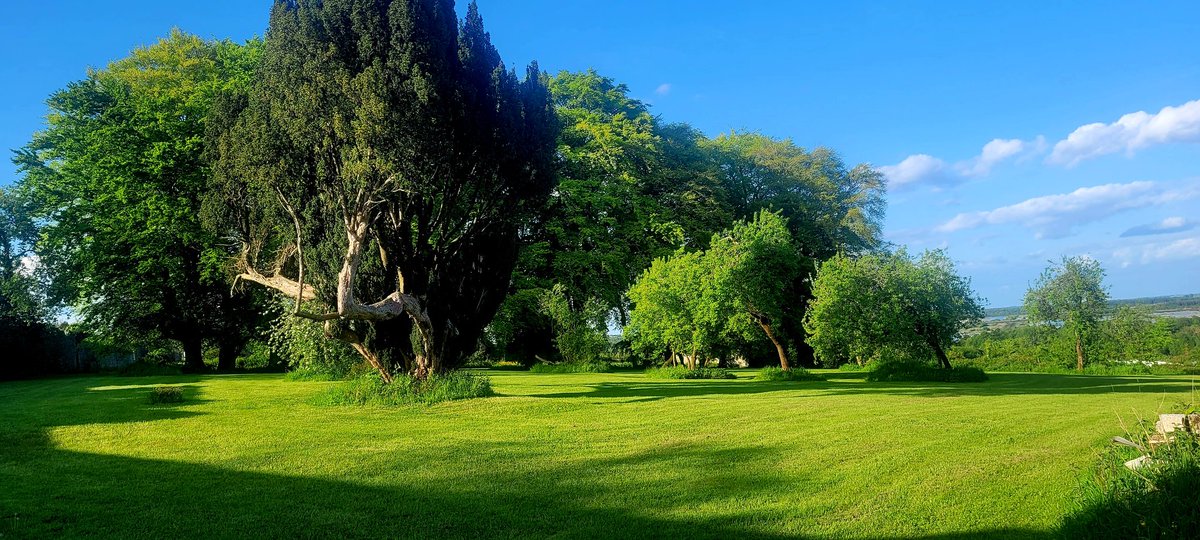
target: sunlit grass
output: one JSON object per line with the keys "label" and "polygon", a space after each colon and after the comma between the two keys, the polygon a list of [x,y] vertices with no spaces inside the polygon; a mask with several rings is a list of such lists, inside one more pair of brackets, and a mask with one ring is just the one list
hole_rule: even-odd
{"label": "sunlit grass", "polygon": [[[281,376],[74,378],[0,384],[0,532],[5,538],[34,536],[273,537],[780,537],[785,536],[869,538],[983,536],[1048,537],[1068,510],[1079,479],[1121,424],[1193,398],[1193,378],[996,374],[985,384],[866,383],[862,373],[822,371],[829,381],[799,384],[755,381],[747,370],[736,380],[652,380],[639,373],[559,374],[490,371],[495,397],[417,406],[385,407],[321,406],[315,398],[337,383],[284,381]],[[175,405],[149,405],[146,392],[157,384],[181,385],[185,401]]]}

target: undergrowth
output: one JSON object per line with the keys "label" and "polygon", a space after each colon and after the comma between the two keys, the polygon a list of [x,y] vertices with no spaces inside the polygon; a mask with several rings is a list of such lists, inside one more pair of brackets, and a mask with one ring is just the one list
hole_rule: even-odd
{"label": "undergrowth", "polygon": [[658,379],[735,379],[737,376],[725,369],[717,368],[700,368],[692,369],[682,366],[675,366],[673,367],[655,368],[647,369],[645,372],[646,377]]}
{"label": "undergrowth", "polygon": [[529,371],[535,373],[553,373],[557,374],[574,373],[607,373],[613,370],[608,364],[601,362],[578,362],[576,363],[568,363],[550,364],[542,363],[536,364],[530,367]]}
{"label": "undergrowth", "polygon": [[765,367],[756,374],[755,379],[763,381],[822,381],[827,380],[822,376],[808,371],[803,368],[798,367],[794,367],[789,370],[784,370],[778,367]]}
{"label": "undergrowth", "polygon": [[1200,538],[1200,512],[1196,509],[1200,496],[1200,436],[1177,432],[1174,442],[1156,448],[1150,454],[1151,462],[1135,471],[1129,470],[1123,463],[1140,453],[1128,447],[1113,447],[1104,452],[1096,470],[1082,482],[1074,511],[1065,518],[1059,528],[1060,535],[1065,538],[1119,539],[1134,538]]}
{"label": "undergrowth", "polygon": [[989,379],[984,371],[978,368],[966,366],[961,366],[947,369],[923,363],[909,362],[884,362],[873,365],[866,378],[870,382],[983,382]]}
{"label": "undergrowth", "polygon": [[432,404],[448,401],[486,397],[494,395],[489,378],[482,374],[464,371],[455,371],[444,374],[432,375],[422,381],[405,375],[396,377],[392,383],[385,383],[376,372],[360,376],[331,388],[317,398],[317,403],[327,405],[352,405],[393,406],[415,404]]}

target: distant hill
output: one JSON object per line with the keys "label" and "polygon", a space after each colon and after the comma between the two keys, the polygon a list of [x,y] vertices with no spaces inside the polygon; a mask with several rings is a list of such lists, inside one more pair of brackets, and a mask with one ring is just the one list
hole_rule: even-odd
{"label": "distant hill", "polygon": [[[1190,310],[1200,310],[1200,294],[1180,295],[1111,300],[1110,307],[1127,306],[1145,306],[1156,312]],[[1008,307],[990,308],[985,310],[986,317],[1009,317],[1023,314],[1023,308],[1019,306],[1012,306]]]}

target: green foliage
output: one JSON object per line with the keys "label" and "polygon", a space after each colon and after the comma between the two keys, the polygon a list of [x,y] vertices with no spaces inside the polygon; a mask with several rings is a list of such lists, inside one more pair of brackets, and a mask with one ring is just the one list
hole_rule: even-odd
{"label": "green foliage", "polygon": [[364,363],[363,358],[346,343],[327,339],[320,326],[310,321],[292,316],[289,310],[285,310],[285,314],[279,317],[271,327],[268,340],[270,351],[281,360],[289,372],[289,378],[296,380],[340,380],[349,377],[357,367]]}
{"label": "green foliage", "polygon": [[[1184,374],[1200,371],[1200,318],[1177,319],[1167,318],[1147,318],[1144,311],[1121,307],[1112,316],[1100,322],[1093,332],[1089,345],[1093,360],[1086,365],[1083,372],[1093,374]],[[1012,325],[983,330],[964,338],[951,349],[950,354],[956,363],[976,366],[991,371],[1030,371],[1058,373],[1077,369],[1075,358],[1075,337],[1071,329],[1049,326]]]}
{"label": "green foliage", "polygon": [[1087,344],[1094,330],[1108,311],[1109,296],[1103,281],[1105,273],[1098,260],[1087,257],[1064,257],[1061,264],[1053,264],[1043,272],[1038,281],[1027,291],[1024,301],[1024,307],[1028,319],[1032,324],[1049,325],[1060,324],[1075,337],[1076,366],[1079,371],[1083,370],[1087,362]]}
{"label": "green foliage", "polygon": [[377,373],[365,374],[335,386],[316,399],[318,403],[327,405],[392,406],[419,404],[430,405],[443,402],[494,396],[489,377],[481,374],[462,370],[441,374],[434,374],[424,379],[417,379],[407,376],[396,377],[392,384],[385,383]]}
{"label": "green foliage", "polygon": [[602,362],[580,362],[576,363],[563,363],[555,364],[541,363],[530,366],[529,371],[533,373],[556,373],[560,374],[569,373],[607,373],[612,371],[611,367],[608,363]]}
{"label": "green foliage", "polygon": [[566,292],[566,288],[559,284],[543,294],[540,302],[543,312],[547,314],[553,322],[556,335],[555,343],[564,361],[570,364],[597,363],[604,357],[609,345],[607,338],[607,317],[608,311],[602,303],[595,299],[587,299],[580,308],[573,308]]}
{"label": "green foliage", "polygon": [[200,198],[207,188],[210,171],[204,159],[204,135],[209,112],[218,95],[245,82],[257,63],[258,45],[208,41],[177,31],[153,45],[144,47],[50,96],[46,128],[17,153],[15,161],[24,175],[19,186],[33,204],[29,211],[43,223],[37,251],[50,276],[52,300],[75,306],[91,330],[123,339],[164,338],[181,341],[190,368],[203,369],[202,342],[207,339],[242,343],[256,316],[246,297],[231,294],[218,261],[224,258],[220,236],[205,230],[200,221]]}
{"label": "green foliage", "polygon": [[[692,362],[719,354],[723,343],[732,340],[751,340],[764,335],[773,342],[779,339],[772,326],[782,319],[789,301],[786,292],[799,273],[799,258],[784,219],[777,213],[762,211],[749,222],[738,222],[729,230],[714,236],[708,250],[703,252],[680,252],[669,258],[656,260],[631,287],[628,294],[634,307],[625,331],[631,338],[634,348],[648,357],[660,356],[665,352],[690,355]],[[780,361],[786,365],[786,359],[780,350]]]}
{"label": "green foliage", "polygon": [[827,380],[823,376],[808,371],[799,367],[794,367],[788,370],[784,370],[778,367],[768,366],[756,373],[755,379],[765,381],[822,381]]}
{"label": "green foliage", "polygon": [[1152,462],[1135,472],[1128,470],[1122,463],[1137,456],[1128,448],[1113,448],[1104,453],[1095,471],[1082,483],[1074,511],[1063,520],[1058,532],[1063,538],[1114,539],[1141,538],[1200,538],[1200,512],[1196,512],[1197,497],[1200,493],[1200,437],[1179,433],[1174,442],[1156,448],[1151,455]]}
{"label": "green foliage", "polygon": [[701,367],[692,369],[682,366],[675,366],[673,367],[653,368],[645,370],[645,377],[655,379],[737,379],[736,375],[726,369]]}
{"label": "green foliage", "polygon": [[981,304],[972,291],[968,279],[958,275],[953,263],[943,251],[928,251],[915,259],[901,250],[892,254],[869,254],[856,257],[836,256],[821,265],[813,285],[814,300],[810,304],[804,325],[809,334],[808,341],[823,364],[833,366],[855,361],[906,359],[919,360],[937,359],[944,368],[950,366],[945,352],[964,329],[977,323],[983,315]]}
{"label": "green foliage", "polygon": [[867,375],[867,380],[873,382],[982,382],[987,381],[988,377],[984,371],[978,368],[967,366],[960,366],[949,369],[939,368],[920,362],[888,361],[874,363]]}
{"label": "green foliage", "polygon": [[169,404],[180,403],[184,401],[183,388],[176,386],[160,386],[153,387],[149,395],[149,402],[152,404]]}
{"label": "green foliage", "polygon": [[[331,336],[354,343],[378,357],[381,371],[442,372],[463,366],[507,293],[522,237],[554,187],[556,119],[544,76],[533,63],[521,77],[502,63],[474,3],[460,22],[452,2],[355,0],[344,2],[274,2],[261,63],[247,92],[227,95],[212,123],[213,188],[204,208],[211,223],[242,243],[238,256],[230,257],[250,279],[294,297],[302,282],[335,319],[329,326]],[[272,273],[272,279],[255,279],[251,269]]]}
{"label": "green foliage", "polygon": [[183,373],[178,365],[167,364],[146,360],[142,360],[128,365],[121,368],[118,373],[123,376],[135,377],[164,376],[179,375]]}

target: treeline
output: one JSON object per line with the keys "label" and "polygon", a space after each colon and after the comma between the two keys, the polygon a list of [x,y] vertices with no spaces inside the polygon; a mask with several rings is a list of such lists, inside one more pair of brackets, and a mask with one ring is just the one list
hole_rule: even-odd
{"label": "treeline", "polygon": [[[1189,294],[1166,296],[1111,300],[1108,306],[1113,309],[1124,306],[1135,306],[1142,307],[1152,312],[1175,311],[1200,310],[1200,294]],[[998,308],[987,308],[986,317],[1013,317],[1023,315],[1024,311],[1022,305]]]}
{"label": "treeline", "polygon": [[[784,354],[813,366],[802,323],[811,288],[808,278],[826,258],[878,249],[885,204],[883,175],[867,165],[847,166],[832,149],[809,149],[755,132],[733,132],[710,139],[689,125],[662,122],[623,85],[592,71],[546,75],[533,64],[520,76],[502,63],[473,4],[461,21],[450,3],[275,4],[267,38],[242,44],[205,40],[179,31],[52,94],[46,127],[15,155],[22,176],[10,195],[3,268],[17,293],[5,293],[4,315],[49,329],[64,306],[72,310],[73,329],[100,345],[162,351],[194,370],[268,364],[305,350],[316,365],[350,351],[384,375],[452,370],[474,356],[552,362],[607,355],[609,330],[631,322],[630,286],[656,259],[707,248],[714,235],[767,209],[781,219],[794,250],[796,271],[780,286],[787,299],[770,318],[771,335],[749,335],[737,345],[740,358],[764,364]],[[339,347],[281,343],[281,332],[294,341],[333,338]],[[36,297],[44,309],[30,313],[7,298]],[[279,317],[297,318],[318,332],[298,331]]]}
{"label": "treeline", "polygon": [[[1086,367],[1085,371],[1104,373],[1200,373],[1200,318],[1157,318],[1145,307],[1122,306],[1088,332],[1087,340],[1091,357],[1097,359],[1097,363]],[[989,329],[962,339],[951,349],[950,354],[956,363],[976,366],[987,370],[1055,372],[1075,369],[1075,336],[1068,329],[1051,325],[1021,326]]]}

